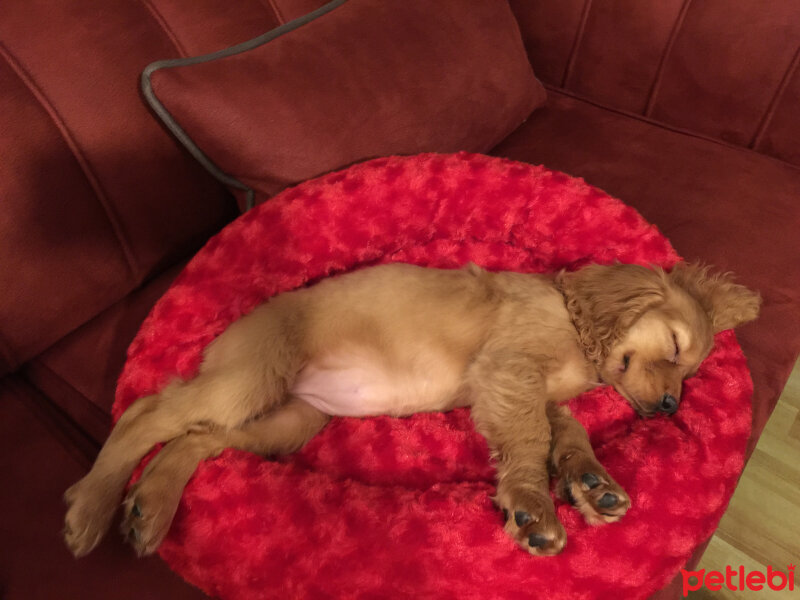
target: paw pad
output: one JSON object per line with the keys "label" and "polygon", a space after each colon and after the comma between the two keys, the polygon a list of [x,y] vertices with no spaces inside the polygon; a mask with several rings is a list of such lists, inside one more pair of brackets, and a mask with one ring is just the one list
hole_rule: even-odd
{"label": "paw pad", "polygon": [[515,511],[514,516],[515,522],[518,527],[522,527],[527,524],[531,522],[532,518],[530,514],[524,511]]}
{"label": "paw pad", "polygon": [[581,478],[581,480],[589,489],[593,489],[601,484],[599,478],[595,474],[591,473],[584,473]]}
{"label": "paw pad", "polygon": [[503,493],[498,503],[505,521],[505,530],[517,543],[520,547],[537,556],[559,554],[566,544],[566,534],[563,527],[556,516],[554,507],[548,494],[536,492],[532,493],[528,490],[515,490],[510,493]]}
{"label": "paw pad", "polygon": [[615,494],[611,493],[606,493],[597,501],[597,505],[602,508],[610,508],[614,506],[618,503],[618,498]]}
{"label": "paw pad", "polygon": [[592,457],[585,456],[561,466],[560,473],[561,479],[558,486],[560,496],[578,509],[590,524],[596,525],[618,521],[627,511],[630,507],[631,503],[626,493],[605,471]]}
{"label": "paw pad", "polygon": [[549,540],[544,536],[538,533],[536,534],[531,534],[528,539],[528,546],[535,548],[543,548],[547,544]]}

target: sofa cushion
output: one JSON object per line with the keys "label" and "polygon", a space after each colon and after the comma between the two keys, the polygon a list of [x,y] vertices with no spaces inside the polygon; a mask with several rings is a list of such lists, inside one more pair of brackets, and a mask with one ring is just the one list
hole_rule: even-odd
{"label": "sofa cushion", "polygon": [[235,188],[254,189],[267,197],[291,184],[378,155],[415,153],[421,151],[488,150],[519,125],[544,99],[544,90],[532,74],[514,18],[505,2],[482,0],[465,5],[459,1],[395,0],[338,0],[323,7],[325,12],[301,26],[296,23],[207,60],[163,61],[150,66],[143,77],[146,95],[168,125],[189,135],[189,148],[198,148],[213,164],[237,181],[224,180]]}
{"label": "sofa cushion", "polygon": [[678,252],[688,260],[702,260],[737,274],[741,282],[760,291],[765,301],[758,320],[741,328],[738,333],[755,381],[751,451],[792,369],[800,349],[800,237],[797,232],[800,221],[800,168],[770,157],[696,135],[683,133],[633,115],[601,107],[550,89],[546,106],[533,114],[532,118],[491,153],[549,167],[580,177],[632,205],[669,237]]}
{"label": "sofa cushion", "polygon": [[192,160],[149,113],[138,94],[137,81],[142,69],[154,59],[175,54],[169,39],[140,2],[110,0],[99,7],[90,0],[2,0],[0,10],[0,246],[0,374],[12,370],[118,300],[155,273],[191,252],[230,219],[236,207],[229,193]]}
{"label": "sofa cushion", "polygon": [[169,36],[180,56],[185,57],[215,52],[258,36],[289,21],[311,12],[325,4],[327,0],[271,0],[267,2],[260,0],[193,0],[189,6],[184,0],[148,0],[145,5],[155,19]]}

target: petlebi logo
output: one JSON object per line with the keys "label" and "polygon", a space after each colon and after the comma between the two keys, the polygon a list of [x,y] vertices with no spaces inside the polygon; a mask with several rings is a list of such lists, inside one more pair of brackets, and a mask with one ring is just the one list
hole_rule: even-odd
{"label": "petlebi logo", "polygon": [[731,566],[726,566],[725,572],[700,570],[692,571],[681,569],[683,580],[683,597],[687,597],[689,591],[697,591],[704,587],[711,591],[718,591],[725,587],[730,591],[745,590],[758,591],[766,588],[777,591],[787,589],[791,591],[795,590],[795,580],[794,575],[795,565],[789,564],[785,572],[768,566],[766,572],[760,571],[754,571],[746,572],[744,566],[739,566],[737,570]]}

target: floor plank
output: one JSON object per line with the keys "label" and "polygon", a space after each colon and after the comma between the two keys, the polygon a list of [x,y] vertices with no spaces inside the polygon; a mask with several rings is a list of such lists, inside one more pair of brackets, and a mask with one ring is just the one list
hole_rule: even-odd
{"label": "floor plank", "polygon": [[[795,579],[800,578],[800,484],[800,362],[799,360],[744,472],[729,506],[697,569],[715,570],[724,573],[727,565],[737,569],[740,564],[748,571],[757,570],[765,573],[768,565],[785,572],[789,564],[797,565]],[[779,600],[800,599],[800,581],[795,581],[795,590],[730,591],[725,586],[719,591],[699,590],[688,594],[692,600],[741,600],[760,599]]]}

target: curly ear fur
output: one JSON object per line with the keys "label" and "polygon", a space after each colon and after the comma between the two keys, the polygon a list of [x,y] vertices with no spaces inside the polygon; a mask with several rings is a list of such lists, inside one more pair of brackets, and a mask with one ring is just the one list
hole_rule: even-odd
{"label": "curly ear fur", "polygon": [[557,277],[556,281],[565,298],[567,308],[577,330],[587,358],[597,364],[604,360],[613,346],[643,313],[665,301],[668,276],[660,269],[653,270],[637,265],[617,264],[610,266],[591,265],[574,272],[561,272]]}
{"label": "curly ear fur", "polygon": [[734,284],[730,273],[709,275],[709,267],[698,264],[678,263],[669,275],[670,281],[686,291],[699,302],[711,321],[714,333],[735,327],[755,319],[758,315],[761,303],[760,295],[739,284]]}

